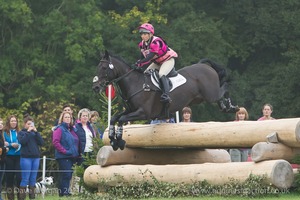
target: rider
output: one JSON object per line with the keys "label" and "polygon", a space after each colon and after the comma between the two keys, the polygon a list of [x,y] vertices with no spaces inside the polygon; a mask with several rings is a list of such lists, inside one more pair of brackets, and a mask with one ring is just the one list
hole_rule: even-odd
{"label": "rider", "polygon": [[166,77],[174,67],[175,63],[175,57],[177,57],[177,53],[173,50],[169,48],[165,41],[160,37],[154,36],[154,27],[148,23],[143,23],[138,29],[141,36],[142,40],[139,44],[139,47],[142,55],[142,59],[137,61],[136,64],[139,68],[147,64],[151,63],[145,71],[146,72],[151,69],[159,69],[159,75],[162,88],[161,102],[166,103],[170,103],[171,99],[169,96],[169,91],[170,89],[168,84],[167,77]]}

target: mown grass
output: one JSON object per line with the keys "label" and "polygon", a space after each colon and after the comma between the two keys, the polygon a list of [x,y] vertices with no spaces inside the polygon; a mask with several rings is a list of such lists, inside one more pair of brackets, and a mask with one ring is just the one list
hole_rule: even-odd
{"label": "mown grass", "polygon": [[[228,197],[216,196],[211,196],[193,197],[189,197],[173,198],[171,199],[182,200],[193,200],[197,199],[206,200],[230,200],[242,200],[246,199],[257,200],[273,200],[277,199],[286,200],[299,200],[300,194],[300,193],[298,193],[292,192],[294,193],[279,194],[274,196],[256,197],[258,198],[248,197],[236,197],[232,196]],[[45,196],[45,200],[65,200],[63,199],[77,200],[90,199],[88,200],[95,199],[109,199],[109,197],[104,198],[104,197],[99,196],[96,194],[91,195],[93,196],[88,196],[92,198],[88,198],[85,196],[78,195],[70,197],[58,197],[58,195],[52,196]],[[146,199],[141,199],[144,200],[168,200],[171,198],[144,198]],[[41,196],[39,196],[35,199],[39,200],[43,200]]]}

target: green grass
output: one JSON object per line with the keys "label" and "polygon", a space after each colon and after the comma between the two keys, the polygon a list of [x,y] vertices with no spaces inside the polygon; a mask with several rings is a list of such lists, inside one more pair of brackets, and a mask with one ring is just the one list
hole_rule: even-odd
{"label": "green grass", "polygon": [[[198,199],[205,200],[222,200],[226,199],[235,200],[242,200],[246,199],[257,200],[273,200],[277,199],[286,200],[299,200],[300,193],[289,193],[287,194],[280,194],[278,195],[255,198],[239,197],[229,197],[211,196],[213,197],[208,196],[194,197],[195,198],[190,197],[182,198],[173,198],[171,199],[182,200],[194,200]],[[66,199],[73,200],[79,200],[86,199],[86,198],[78,196],[66,197],[58,197],[58,195],[52,196],[45,196],[45,199],[43,200],[62,200]],[[168,200],[171,198],[149,198],[147,199],[142,199],[145,200]],[[39,196],[35,199],[40,200],[42,200],[42,198],[43,197]],[[94,199],[103,199],[100,197],[97,198],[97,195],[95,195]]]}
{"label": "green grass", "polygon": [[[292,193],[290,194],[281,194],[277,196],[270,196],[254,198],[252,196],[251,198],[245,197],[227,197],[211,196],[213,197],[206,196],[198,197],[190,198],[192,197],[180,198],[174,198],[177,200],[194,200],[198,199],[205,200],[228,200],[226,199],[235,200],[242,200],[246,199],[257,200],[273,200],[277,199],[286,200],[299,200],[299,198],[300,194]],[[148,199],[143,199],[146,200],[166,200],[169,198],[150,198]]]}

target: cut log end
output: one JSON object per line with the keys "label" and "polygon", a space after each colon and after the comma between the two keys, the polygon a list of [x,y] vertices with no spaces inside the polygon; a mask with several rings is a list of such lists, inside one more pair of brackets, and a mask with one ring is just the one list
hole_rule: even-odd
{"label": "cut log end", "polygon": [[296,139],[299,143],[300,141],[300,122],[298,122],[295,129]]}
{"label": "cut log end", "polygon": [[110,157],[112,148],[111,146],[105,146],[99,149],[101,150],[98,151],[96,159],[97,163],[97,164],[101,165],[101,166],[106,164],[109,157]]}
{"label": "cut log end", "polygon": [[271,175],[272,184],[281,189],[285,189],[291,187],[292,184],[294,180],[294,175],[293,170],[289,162],[288,162],[284,160],[278,160],[274,166],[273,165],[273,169]]}

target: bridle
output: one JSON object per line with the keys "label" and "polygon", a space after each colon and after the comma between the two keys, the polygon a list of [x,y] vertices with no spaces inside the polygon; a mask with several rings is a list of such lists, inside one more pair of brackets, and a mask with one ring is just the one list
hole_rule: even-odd
{"label": "bridle", "polygon": [[[129,100],[130,99],[137,94],[143,91],[143,89],[140,90],[131,95],[128,99],[125,99],[125,98],[122,93],[122,92],[119,87],[117,83],[121,80],[127,76],[136,69],[132,68],[124,74],[117,78],[110,80],[108,80],[108,76],[109,70],[113,71],[115,67],[114,66],[111,60],[111,59],[110,55],[108,60],[104,59],[101,59],[100,62],[104,63],[108,63],[108,69],[107,67],[105,77],[106,81],[100,84],[100,87],[105,87],[109,85],[109,84],[113,84],[117,85],[116,90],[117,88],[118,95],[119,93],[124,102],[126,107],[130,107],[127,103]],[[95,76],[93,82],[97,82],[99,80],[98,76]]]}
{"label": "bridle", "polygon": [[101,59],[100,62],[104,63],[108,63],[108,69],[107,67],[105,76],[106,80],[104,83],[100,84],[102,86],[106,86],[110,84],[113,84],[118,82],[124,78],[128,75],[133,71],[135,70],[132,68],[124,74],[117,78],[113,79],[109,81],[108,78],[108,72],[109,74],[108,70],[113,70],[114,68],[114,66],[111,60],[111,58],[109,55],[109,60],[107,60]]}

